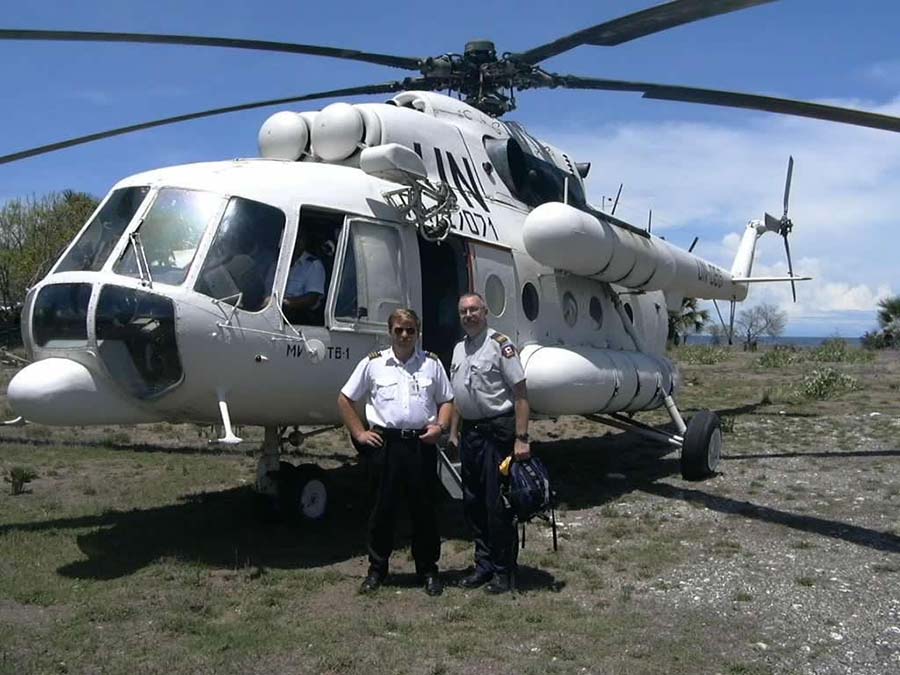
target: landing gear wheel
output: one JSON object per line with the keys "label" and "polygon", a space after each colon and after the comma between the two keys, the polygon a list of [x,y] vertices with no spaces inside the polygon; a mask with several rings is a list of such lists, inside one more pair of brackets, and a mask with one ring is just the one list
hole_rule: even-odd
{"label": "landing gear wheel", "polygon": [[689,480],[700,480],[713,476],[720,460],[723,441],[719,417],[715,413],[708,411],[700,411],[691,418],[687,425],[681,453],[681,472],[684,479]]}
{"label": "landing gear wheel", "polygon": [[296,521],[318,521],[323,519],[327,513],[328,499],[328,491],[325,475],[321,468],[313,464],[306,464],[296,467],[286,462],[282,462],[280,468],[280,501],[285,517]]}

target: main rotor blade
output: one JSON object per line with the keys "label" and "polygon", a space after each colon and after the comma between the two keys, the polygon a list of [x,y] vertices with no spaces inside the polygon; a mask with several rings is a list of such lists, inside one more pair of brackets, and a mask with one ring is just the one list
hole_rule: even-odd
{"label": "main rotor blade", "polygon": [[685,102],[755,110],[830,121],[896,132],[900,132],[900,118],[871,112],[776,97],[691,87],[581,77],[548,73],[555,85],[575,89],[643,92],[643,98]]}
{"label": "main rotor blade", "polygon": [[419,59],[322,46],[244,39],[197,36],[133,33],[13,29],[0,29],[0,40],[76,41],[167,44],[220,47],[314,55],[367,62],[410,70],[419,70]]}
{"label": "main rotor blade", "polygon": [[423,81],[405,82],[394,82],[334,90],[278,99],[274,99],[224,107],[159,119],[82,136],[5,155],[0,156],[0,165],[74,146],[146,129],[207,117],[246,110],[309,100],[394,92],[405,88],[405,83],[417,86],[428,85]]}
{"label": "main rotor blade", "polygon": [[535,64],[581,45],[612,46],[698,20],[774,1],[775,0],[676,0],[593,26],[524,52],[514,55],[514,58],[531,64]]}
{"label": "main rotor blade", "polygon": [[789,156],[788,168],[787,171],[784,195],[784,207],[783,218],[787,217],[791,184],[793,165],[793,157]]}
{"label": "main rotor blade", "polygon": [[789,274],[791,278],[791,286],[793,301],[796,302],[796,291],[795,282],[793,278],[793,274],[792,263],[789,244],[788,237],[785,233],[783,236],[789,270]]}

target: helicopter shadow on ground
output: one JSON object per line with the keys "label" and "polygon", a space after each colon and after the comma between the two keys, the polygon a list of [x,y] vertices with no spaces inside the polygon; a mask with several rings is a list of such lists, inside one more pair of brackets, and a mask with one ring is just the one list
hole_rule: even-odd
{"label": "helicopter shadow on ground", "polygon": [[[535,451],[545,462],[557,489],[560,504],[569,510],[597,507],[635,491],[703,506],[714,511],[739,515],[746,519],[763,521],[813,535],[841,540],[885,552],[900,552],[900,538],[894,534],[810,514],[801,514],[739,498],[725,497],[703,489],[704,482],[692,483],[690,488],[678,487],[662,480],[671,477],[680,477],[680,465],[677,453],[665,446],[648,441],[632,432],[547,442],[535,445]],[[900,456],[900,451],[813,453],[813,456],[840,459],[858,457]],[[744,457],[725,458],[722,470],[727,471],[728,461]]]}
{"label": "helicopter shadow on ground", "polygon": [[[330,565],[365,555],[367,508],[365,467],[360,463],[352,462],[324,471],[329,487],[330,513],[320,522],[286,522],[284,518],[274,517],[270,506],[249,485],[182,496],[174,503],[157,507],[0,526],[0,536],[14,531],[87,530],[76,535],[77,545],[86,558],[62,566],[58,571],[61,575],[74,578],[111,579],[129,575],[161,559],[171,559],[227,569],[249,568],[308,569]],[[446,540],[469,540],[469,535],[463,521],[461,504],[443,497],[438,505],[442,536]],[[394,549],[408,545],[410,528],[408,516],[400,506]]]}

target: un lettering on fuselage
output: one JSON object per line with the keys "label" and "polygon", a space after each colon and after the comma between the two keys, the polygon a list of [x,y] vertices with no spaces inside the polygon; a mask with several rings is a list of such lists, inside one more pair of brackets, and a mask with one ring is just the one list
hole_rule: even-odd
{"label": "un lettering on fuselage", "polygon": [[[467,157],[458,158],[449,151],[434,147],[434,156],[438,174],[442,182],[449,184],[456,194],[461,207],[450,218],[451,228],[455,231],[499,242],[499,236],[490,216],[490,210],[481,185]],[[422,144],[414,143],[414,151],[424,160]]]}

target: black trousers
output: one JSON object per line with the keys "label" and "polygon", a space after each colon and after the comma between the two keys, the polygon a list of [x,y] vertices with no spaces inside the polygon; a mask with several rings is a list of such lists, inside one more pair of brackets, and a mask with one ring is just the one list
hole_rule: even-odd
{"label": "black trousers", "polygon": [[518,540],[512,512],[505,507],[501,491],[505,479],[499,472],[499,464],[512,453],[514,444],[514,419],[511,415],[477,423],[464,422],[460,442],[465,517],[474,537],[476,573],[505,575],[514,572],[517,554]]}
{"label": "black trousers", "polygon": [[437,564],[440,554],[440,539],[435,504],[437,473],[437,451],[435,446],[420,443],[417,439],[394,439],[383,435],[384,447],[367,449],[367,459],[369,479],[369,493],[371,508],[368,524],[368,550],[370,570],[383,576],[387,574],[389,559],[393,549],[396,513],[400,503],[405,501],[412,526],[412,551],[417,574],[422,575],[437,571]]}

